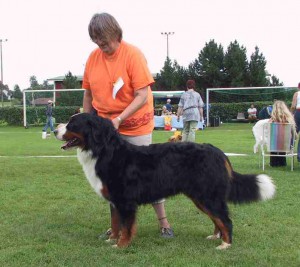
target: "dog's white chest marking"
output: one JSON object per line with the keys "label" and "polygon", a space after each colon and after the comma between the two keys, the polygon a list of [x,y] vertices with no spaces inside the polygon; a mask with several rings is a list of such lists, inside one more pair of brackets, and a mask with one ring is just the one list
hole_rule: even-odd
{"label": "dog's white chest marking", "polygon": [[90,151],[82,151],[81,149],[77,149],[77,156],[78,160],[82,166],[86,177],[92,187],[99,196],[102,197],[102,195],[101,191],[103,187],[100,179],[97,175],[95,169],[95,167],[97,159],[93,158],[92,159],[92,155]]}

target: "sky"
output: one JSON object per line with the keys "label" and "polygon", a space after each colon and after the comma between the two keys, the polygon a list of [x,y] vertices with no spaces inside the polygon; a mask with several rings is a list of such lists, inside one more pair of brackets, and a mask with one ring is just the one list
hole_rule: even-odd
{"label": "sky", "polygon": [[83,75],[85,63],[90,53],[96,46],[92,43],[88,34],[88,25],[91,18],[95,13],[107,12],[113,15],[122,27],[124,40],[140,48],[145,55],[151,72],[156,73],[161,71],[167,55],[167,38],[161,32],[175,32],[169,38],[169,56],[171,60],[176,60],[180,66],[186,67],[197,58],[200,52],[209,41],[214,39],[216,43],[223,45],[225,52],[229,44],[235,40],[247,50],[248,61],[257,45],[267,60],[266,70],[272,75],[276,75],[285,86],[296,86],[300,80],[300,21],[299,17],[300,7],[300,0],[150,0],[54,0],[0,0],[0,39],[9,39],[2,43],[3,82],[12,90],[17,83],[22,90],[30,87],[29,78],[34,75],[40,83],[50,78],[66,75],[70,71],[75,75]]}

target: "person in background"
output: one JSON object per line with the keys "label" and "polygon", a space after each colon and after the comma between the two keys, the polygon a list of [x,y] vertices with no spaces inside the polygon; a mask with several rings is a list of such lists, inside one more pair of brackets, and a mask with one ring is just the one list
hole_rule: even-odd
{"label": "person in background", "polygon": [[[100,13],[93,16],[90,21],[88,29],[91,40],[98,46],[90,55],[86,63],[85,68],[82,87],[85,89],[83,103],[83,111],[89,113],[94,111],[99,116],[111,119],[114,126],[119,132],[122,138],[130,143],[137,145],[150,145],[152,142],[152,133],[154,126],[154,122],[153,95],[150,87],[154,82],[152,75],[148,68],[146,59],[141,51],[136,47],[122,40],[122,30],[116,19],[111,15],[107,13]],[[167,238],[175,236],[168,222],[164,206],[164,198],[152,204],[154,208],[160,227],[161,236]],[[101,237],[108,237],[112,239],[116,239],[118,233],[113,233],[109,230]],[[115,212],[114,208],[111,204],[111,215]]]}
{"label": "person in background", "polygon": [[195,91],[195,80],[188,80],[186,84],[187,90],[183,93],[181,97],[178,105],[177,118],[178,122],[180,120],[180,116],[182,115],[183,123],[183,132],[182,141],[186,141],[195,142],[195,136],[197,128],[198,122],[203,120],[203,110],[204,104],[202,99],[199,93]]}
{"label": "person in background", "polygon": [[166,108],[169,113],[172,113],[172,110],[171,99],[167,99],[167,103],[165,105]]}
{"label": "person in background", "polygon": [[251,104],[251,106],[248,110],[247,113],[248,111],[248,118],[250,122],[253,122],[257,120],[257,110],[254,106],[254,104]]}
{"label": "person in background", "polygon": [[162,114],[160,115],[165,116],[173,114],[169,111],[168,110],[166,106],[164,105],[162,108]]}
{"label": "person in background", "polygon": [[[293,113],[294,111],[294,117],[296,125],[296,130],[298,135],[299,134],[300,128],[300,81],[298,84],[298,91],[294,93],[292,101],[291,110]],[[300,161],[300,138],[298,138],[297,155],[297,159],[299,163]]]}
{"label": "person in background", "polygon": [[44,132],[48,132],[47,131],[49,127],[52,133],[54,131],[53,120],[53,102],[52,100],[48,100],[48,103],[46,107],[46,113],[45,111],[46,115],[47,119],[46,118],[46,123],[42,131]]}
{"label": "person in background", "polygon": [[[292,124],[292,128],[293,134],[296,134],[296,126],[295,121],[293,115],[289,110],[285,103],[282,101],[276,100],[274,103],[271,115],[270,122],[288,123]],[[270,166],[275,167],[282,166],[286,166],[286,157],[270,156]],[[284,155],[284,152],[271,152],[271,154],[278,155]]]}
{"label": "person in background", "polygon": [[268,119],[271,117],[272,109],[273,109],[273,105],[271,104],[266,107],[263,107],[260,111],[258,115],[259,120]]}

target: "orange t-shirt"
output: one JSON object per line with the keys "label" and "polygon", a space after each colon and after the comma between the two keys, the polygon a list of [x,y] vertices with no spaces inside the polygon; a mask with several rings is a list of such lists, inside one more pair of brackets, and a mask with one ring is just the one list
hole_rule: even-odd
{"label": "orange t-shirt", "polygon": [[[126,135],[142,135],[151,133],[154,127],[153,114],[154,116],[153,105],[153,97],[150,85],[154,83],[153,78],[148,68],[145,57],[139,49],[121,40],[120,45],[115,53],[108,58],[99,48],[95,49],[90,55],[87,61],[84,74],[82,87],[87,90],[91,90],[93,100],[92,105],[100,116],[112,119],[120,115],[123,111],[133,100],[135,91],[148,86],[148,97],[147,101],[139,110],[122,122],[119,128],[119,133]],[[113,99],[113,91],[114,83],[121,78],[124,84],[117,92]]]}

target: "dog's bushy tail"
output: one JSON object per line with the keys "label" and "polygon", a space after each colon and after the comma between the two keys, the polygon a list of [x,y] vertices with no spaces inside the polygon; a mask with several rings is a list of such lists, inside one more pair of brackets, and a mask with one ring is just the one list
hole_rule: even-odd
{"label": "dog's bushy tail", "polygon": [[231,187],[228,196],[228,201],[235,203],[244,203],[256,201],[262,201],[270,199],[274,196],[276,188],[272,180],[272,178],[264,174],[254,175],[249,174],[247,175],[240,174],[236,172],[232,171],[232,176],[230,180]]}

